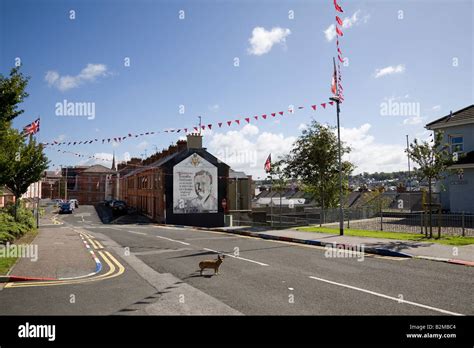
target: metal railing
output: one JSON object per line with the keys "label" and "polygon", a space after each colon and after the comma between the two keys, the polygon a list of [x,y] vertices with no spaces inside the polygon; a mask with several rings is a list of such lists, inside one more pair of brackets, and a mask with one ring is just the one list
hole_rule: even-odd
{"label": "metal railing", "polygon": [[[375,208],[366,207],[355,209],[344,209],[344,228],[409,233],[429,235],[430,229],[433,236],[443,235],[462,236],[474,236],[474,214],[468,213],[443,213],[436,211],[432,211],[430,225],[430,213],[421,211],[412,212],[390,209],[381,211]],[[313,225],[334,228],[339,228],[339,209],[328,209],[323,211],[319,208],[313,207],[301,208],[297,211],[289,209],[282,210],[281,214],[274,210],[272,214],[266,213],[265,221],[254,221],[251,216],[234,218],[233,226],[247,226],[273,228],[277,229]],[[259,210],[260,215],[263,210]]]}

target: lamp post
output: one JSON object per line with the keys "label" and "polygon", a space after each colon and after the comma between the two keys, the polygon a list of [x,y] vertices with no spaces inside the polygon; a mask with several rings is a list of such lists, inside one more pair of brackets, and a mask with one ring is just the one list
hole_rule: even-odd
{"label": "lamp post", "polygon": [[339,186],[340,190],[339,205],[339,220],[340,236],[344,235],[344,227],[343,204],[343,198],[342,177],[342,173],[341,150],[340,127],[340,116],[339,118],[340,110],[340,100],[339,96],[334,96],[328,99],[336,103],[337,113],[337,122],[338,144],[338,154],[339,176]]}
{"label": "lamp post", "polygon": [[406,134],[407,152],[408,170],[408,193],[408,203],[411,213],[411,194],[412,190],[411,185],[411,170],[410,165],[409,146],[409,136],[407,135]]}

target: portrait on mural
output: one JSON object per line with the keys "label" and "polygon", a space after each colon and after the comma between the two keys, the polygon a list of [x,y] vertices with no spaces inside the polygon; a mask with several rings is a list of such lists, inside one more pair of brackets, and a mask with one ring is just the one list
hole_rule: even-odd
{"label": "portrait on mural", "polygon": [[217,167],[213,165],[197,154],[195,153],[173,167],[173,213],[178,214],[201,213],[216,213],[218,209],[217,192],[218,183],[217,180]]}

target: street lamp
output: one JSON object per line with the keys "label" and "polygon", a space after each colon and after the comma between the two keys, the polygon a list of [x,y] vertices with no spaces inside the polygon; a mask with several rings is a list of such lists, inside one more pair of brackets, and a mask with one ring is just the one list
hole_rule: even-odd
{"label": "street lamp", "polygon": [[340,190],[339,205],[339,220],[340,236],[344,235],[344,227],[343,204],[343,199],[342,176],[342,172],[341,151],[340,128],[340,116],[339,118],[340,110],[340,96],[333,96],[328,99],[335,102],[337,109],[337,122],[338,144],[338,153],[339,175],[339,186]]}

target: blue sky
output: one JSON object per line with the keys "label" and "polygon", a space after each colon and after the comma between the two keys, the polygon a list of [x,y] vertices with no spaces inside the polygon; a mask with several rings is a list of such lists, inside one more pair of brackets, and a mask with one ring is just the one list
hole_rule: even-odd
{"label": "blue sky", "polygon": [[[335,40],[329,41],[324,31],[335,22],[332,1],[225,1],[50,1],[0,0],[0,72],[6,75],[17,57],[21,58],[22,71],[32,77],[28,89],[30,96],[23,105],[25,113],[16,119],[14,125],[19,128],[41,116],[40,141],[70,141],[112,137],[196,125],[198,115],[202,115],[204,124],[287,110],[289,105],[304,105],[307,109],[243,127],[233,126],[204,132],[204,145],[233,167],[263,177],[263,162],[270,151],[275,157],[288,151],[292,143],[312,117],[321,122],[336,125],[335,109],[311,111],[309,105],[326,101],[330,94],[332,59],[336,51]],[[422,138],[428,136],[423,127],[427,122],[473,103],[472,68],[473,1],[347,1],[339,1],[344,9],[345,27],[341,47],[349,63],[343,70],[345,100],[341,109],[342,138],[354,147],[350,159],[358,166],[357,171],[391,171],[405,168],[405,135]],[[172,133],[124,140],[121,144],[97,144],[60,147],[64,150],[111,159],[113,150],[119,159],[153,153],[155,148],[161,149],[176,141],[178,136]],[[95,102],[95,118],[56,116],[55,104],[65,99],[70,102]],[[413,103],[420,111],[398,116],[381,114],[381,103]],[[55,148],[46,150],[53,166],[78,164],[85,162],[70,154],[59,153]],[[253,49],[250,41],[256,28],[263,28],[263,34],[255,37]],[[125,57],[130,57],[130,67],[123,66]],[[233,66],[236,56],[240,61],[239,67]],[[75,19],[70,19],[70,10],[75,10]],[[179,113],[180,104],[185,106],[184,114]],[[295,18],[289,19],[289,11],[293,11]],[[178,18],[182,9],[185,19]]]}

